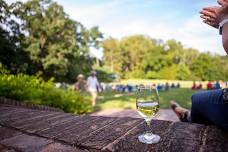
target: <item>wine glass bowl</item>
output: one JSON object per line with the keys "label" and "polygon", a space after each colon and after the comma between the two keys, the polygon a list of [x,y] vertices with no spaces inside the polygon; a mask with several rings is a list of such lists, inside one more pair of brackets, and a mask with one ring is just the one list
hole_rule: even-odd
{"label": "wine glass bowl", "polygon": [[160,136],[156,135],[151,132],[150,126],[152,118],[155,116],[159,109],[159,96],[156,87],[148,87],[142,85],[137,88],[136,97],[136,107],[138,112],[145,120],[148,128],[146,132],[138,137],[139,141],[146,144],[158,143],[160,140]]}

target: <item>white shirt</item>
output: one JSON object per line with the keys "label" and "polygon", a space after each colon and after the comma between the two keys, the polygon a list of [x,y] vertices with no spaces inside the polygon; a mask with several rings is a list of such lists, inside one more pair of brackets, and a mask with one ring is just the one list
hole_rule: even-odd
{"label": "white shirt", "polygon": [[91,91],[97,91],[97,87],[99,87],[99,85],[98,81],[96,77],[89,76],[87,80],[88,89]]}

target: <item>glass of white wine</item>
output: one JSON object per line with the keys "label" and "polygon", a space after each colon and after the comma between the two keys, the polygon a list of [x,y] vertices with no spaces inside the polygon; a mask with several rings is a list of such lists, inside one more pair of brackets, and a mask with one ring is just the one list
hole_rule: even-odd
{"label": "glass of white wine", "polygon": [[142,85],[137,88],[136,97],[136,106],[137,110],[141,116],[145,119],[147,126],[147,131],[141,135],[138,136],[139,141],[143,143],[148,144],[158,143],[160,140],[160,136],[152,133],[150,127],[152,118],[153,118],[158,111],[159,109],[159,96],[156,87],[150,87],[142,86]]}

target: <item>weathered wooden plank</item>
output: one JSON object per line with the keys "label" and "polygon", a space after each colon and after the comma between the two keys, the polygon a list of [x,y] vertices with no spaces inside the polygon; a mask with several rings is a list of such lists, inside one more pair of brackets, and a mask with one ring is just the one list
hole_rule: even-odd
{"label": "weathered wooden plank", "polygon": [[[4,106],[0,106],[0,124],[5,125],[0,127],[0,151],[9,149],[6,147],[11,147],[15,150],[22,151],[54,151],[58,150],[67,151],[119,151],[141,151],[139,152],[148,151],[181,152],[193,152],[197,151],[204,152],[228,152],[228,134],[214,127],[205,127],[205,125],[184,123],[180,122],[172,123],[164,121],[160,121],[156,120],[152,121],[151,131],[161,136],[161,141],[157,144],[148,145],[140,143],[137,137],[146,130],[146,126],[142,119],[124,118],[90,117],[92,116],[76,117],[68,114],[35,110]],[[52,138],[69,144],[67,145],[69,146],[58,143],[52,143]],[[6,126],[16,127],[20,131],[5,127]],[[34,133],[31,135],[25,135],[26,131],[28,133]],[[68,145],[73,145],[72,144],[78,146],[73,148]],[[49,138],[46,139],[38,136],[43,136]]]}
{"label": "weathered wooden plank", "polygon": [[162,141],[156,148],[157,151],[161,150],[171,152],[198,152],[200,148],[200,144],[202,143],[202,138],[205,128],[205,126],[200,124],[194,124],[179,122],[175,122],[171,127],[169,131],[165,136]]}
{"label": "weathered wooden plank", "polygon": [[10,138],[0,141],[0,145],[1,144],[5,146],[10,147],[19,151],[28,152],[38,152],[47,145],[53,142],[53,141],[43,138],[34,136],[26,135],[27,134],[23,134],[21,135],[15,136],[11,138]]}
{"label": "weathered wooden plank", "polygon": [[63,112],[63,110],[57,108],[45,106],[46,105],[39,105],[27,102],[21,102],[9,99],[4,98],[4,99],[0,97],[1,98],[0,101],[0,106],[8,106],[20,108],[33,109],[41,110],[46,111],[61,112]]}
{"label": "weathered wooden plank", "polygon": [[20,107],[13,105],[9,104],[5,104],[0,102],[0,107],[9,107],[20,108]]}
{"label": "weathered wooden plank", "polygon": [[5,140],[5,139],[13,137],[18,135],[22,133],[21,132],[11,129],[4,127],[0,127],[0,141]]}
{"label": "weathered wooden plank", "polygon": [[12,113],[13,110],[15,111],[16,109],[3,108],[5,109],[1,108],[0,111],[0,117],[4,117],[6,115],[10,115],[8,114]]}
{"label": "weathered wooden plank", "polygon": [[8,106],[5,106],[0,104],[0,115],[1,115],[8,112],[16,109],[17,108],[12,108]]}
{"label": "weathered wooden plank", "polygon": [[[169,140],[168,144],[164,146],[160,146],[160,147],[155,150],[157,151],[174,152],[199,152],[201,142],[196,140],[188,140],[176,138],[177,139],[169,139]],[[165,142],[166,144],[166,141],[164,141],[163,144],[164,145]]]}
{"label": "weathered wooden plank", "polygon": [[[3,108],[17,109],[30,109],[26,107],[16,106],[18,105],[5,104],[1,104],[0,102],[0,107]],[[33,108],[33,110],[34,110],[34,109]]]}
{"label": "weathered wooden plank", "polygon": [[36,115],[33,115],[23,119],[24,120],[17,120],[14,122],[8,122],[8,125],[16,128],[21,129],[30,124],[37,122],[42,121],[48,118],[55,116],[58,113],[52,112],[54,113],[39,112],[41,113],[37,113]]}
{"label": "weathered wooden plank", "polygon": [[103,147],[109,144],[123,135],[129,130],[139,123],[143,121],[142,119],[126,118],[120,118],[103,128],[93,132],[83,137],[81,137],[79,138],[77,143],[74,143],[74,144],[85,147],[89,147],[91,149],[101,150]]}
{"label": "weathered wooden plank", "polygon": [[74,122],[77,117],[69,117],[67,118],[63,119],[65,120],[60,120],[60,122],[50,126],[43,128],[45,129],[38,130],[34,133],[38,134],[40,136],[49,137],[49,135],[46,135],[46,134],[51,132],[55,130],[57,128],[61,128],[61,126],[69,125],[70,124]]}
{"label": "weathered wooden plank", "polygon": [[0,106],[0,115],[4,114],[11,111],[13,109],[8,110],[10,109],[8,107]]}
{"label": "weathered wooden plank", "polygon": [[[157,144],[152,144],[150,145],[139,142],[138,137],[141,134],[148,130],[147,125],[143,122],[136,126],[126,134],[115,141],[109,144],[102,149],[104,151],[116,151],[118,152],[135,151],[145,152],[150,151],[155,151],[157,146],[160,144],[162,144],[164,138],[172,125],[172,123],[167,121],[153,120],[152,120],[150,129],[154,134],[158,134],[161,138],[161,141]],[[162,149],[158,150],[156,151],[162,151]]]}
{"label": "weathered wooden plank", "polygon": [[169,131],[170,135],[169,134],[170,138],[176,138],[188,140],[196,140],[201,141],[201,138],[203,134],[205,129],[205,125],[199,124],[195,124],[180,122],[176,122],[172,127],[170,133]]}
{"label": "weathered wooden plank", "polygon": [[10,148],[5,147],[1,145],[0,146],[0,152],[16,152],[16,151]]}
{"label": "weathered wooden plank", "polygon": [[208,126],[206,130],[205,131],[203,141],[201,148],[201,152],[228,152],[228,133],[216,128],[217,127],[212,126]]}
{"label": "weathered wooden plank", "polygon": [[27,111],[23,110],[25,111],[10,111],[7,113],[3,113],[5,114],[0,115],[0,122],[3,122],[9,119],[15,118],[15,116],[17,116],[21,114],[22,113],[27,113]]}
{"label": "weathered wooden plank", "polygon": [[25,111],[18,113],[11,113],[13,114],[0,119],[0,122],[3,124],[5,124],[9,126],[13,123],[24,121],[28,119],[32,119],[32,118],[37,116],[38,115],[44,115],[47,113],[35,110],[33,111]]}
{"label": "weathered wooden plank", "polygon": [[76,147],[67,146],[59,143],[54,143],[50,144],[41,150],[40,152],[89,152],[88,150],[76,148]]}
{"label": "weathered wooden plank", "polygon": [[83,117],[72,117],[73,119],[67,122],[59,124],[50,128],[49,129],[38,132],[37,133],[38,135],[43,136],[49,138],[54,138],[63,132],[73,128],[84,123],[88,121],[91,121],[95,119],[98,119],[98,117],[94,117],[87,116]]}
{"label": "weathered wooden plank", "polygon": [[1,102],[0,100],[0,108],[9,107],[12,105],[1,103]]}
{"label": "weathered wooden plank", "polygon": [[82,124],[76,126],[71,129],[67,130],[68,131],[63,132],[57,136],[55,137],[58,139],[64,141],[68,143],[73,143],[71,144],[77,143],[77,141],[81,138],[82,138],[95,131],[104,127],[105,127],[112,122],[113,122],[118,119],[117,118],[99,117],[97,118],[99,119],[95,119],[90,121],[85,122]]}
{"label": "weathered wooden plank", "polygon": [[21,112],[15,111],[15,114],[13,111],[11,114],[0,118],[0,123],[3,124],[9,125],[7,124],[18,121],[21,121],[29,117],[35,116],[36,115],[42,112],[38,111],[28,111],[24,110],[26,111],[19,111]]}
{"label": "weathered wooden plank", "polygon": [[43,119],[42,121],[36,121],[38,122],[31,123],[23,127],[22,130],[25,130],[30,133],[34,133],[42,130],[48,129],[56,125],[67,121],[73,118],[68,116],[71,116],[68,114],[63,113],[59,113],[55,116],[47,119]]}
{"label": "weathered wooden plank", "polygon": [[[142,124],[137,127],[128,133],[127,135],[111,144],[107,145],[103,150],[110,151],[116,151],[120,152],[129,151],[138,151],[142,152],[147,151],[154,151],[175,152],[190,152],[199,151],[201,141],[201,132],[203,132],[205,126],[196,124],[193,125],[185,123],[179,123],[179,122],[172,124],[170,122],[154,120],[155,121],[152,121],[151,129],[152,127],[152,132],[161,136],[161,140],[158,144],[154,144],[150,145],[140,143],[138,140],[138,135],[142,133],[145,128],[145,124]],[[180,135],[182,134],[183,136]]]}
{"label": "weathered wooden plank", "polygon": [[5,118],[3,117],[8,117],[8,116],[16,114],[22,112],[29,111],[27,109],[19,108],[20,109],[12,108],[8,108],[8,109],[3,111],[0,115],[0,119]]}

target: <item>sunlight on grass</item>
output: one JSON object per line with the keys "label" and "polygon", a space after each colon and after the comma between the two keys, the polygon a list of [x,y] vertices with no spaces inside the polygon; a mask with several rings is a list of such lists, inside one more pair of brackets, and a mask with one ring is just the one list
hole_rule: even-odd
{"label": "sunlight on grass", "polygon": [[[119,93],[109,92],[100,93],[97,101],[97,104],[95,108],[100,110],[105,109],[117,109],[115,108],[122,109],[135,109],[135,94],[133,93]],[[170,107],[169,102],[171,100],[175,100],[182,106],[189,109],[191,106],[191,96],[197,91],[193,91],[189,89],[180,88],[182,89],[171,89],[168,91],[163,91],[159,92],[160,100],[160,106],[162,109],[166,109]]]}
{"label": "sunlight on grass", "polygon": [[[122,81],[117,83],[117,84],[121,83],[119,84],[136,84],[134,85],[141,84],[145,84],[145,85],[154,83],[157,84],[165,84],[167,82],[171,85],[172,83],[177,84],[178,82],[181,86],[181,88],[191,88],[193,84],[193,81],[188,81],[184,80],[186,81],[176,80],[160,80],[152,79],[154,80],[146,79],[128,79],[126,80],[122,80]],[[206,87],[207,81],[197,81],[197,82],[202,84],[204,89],[206,89]]]}

